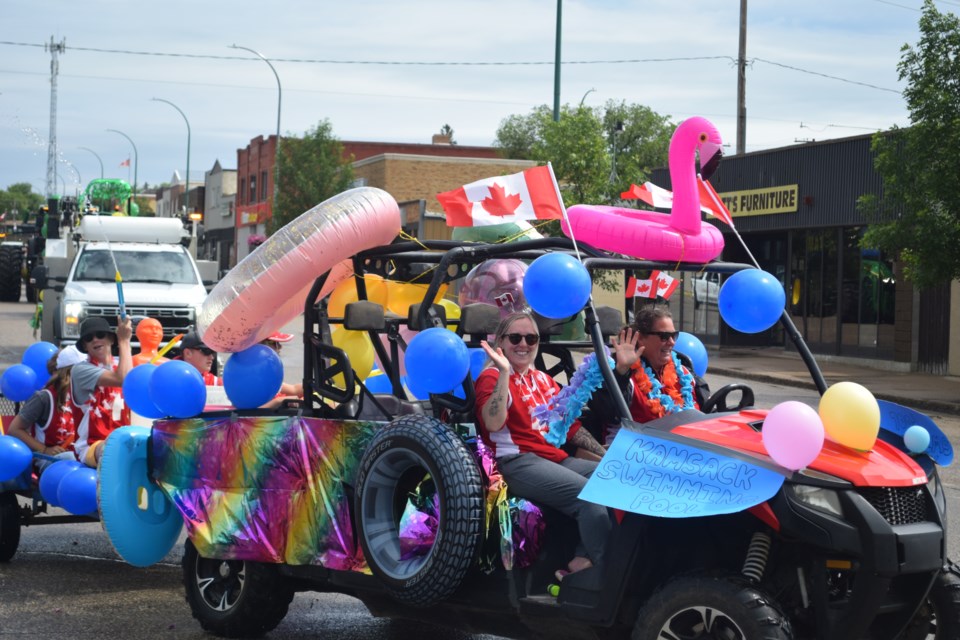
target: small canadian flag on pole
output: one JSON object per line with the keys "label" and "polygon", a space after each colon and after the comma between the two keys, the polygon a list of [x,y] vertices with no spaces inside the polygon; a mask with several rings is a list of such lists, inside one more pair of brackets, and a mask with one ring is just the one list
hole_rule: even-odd
{"label": "small canadian flag on pole", "polygon": [[129,167],[130,165],[130,158],[128,158],[121,162],[119,166],[124,167]]}
{"label": "small canadian flag on pole", "polygon": [[523,220],[537,220],[562,219],[564,209],[552,168],[549,164],[526,170],[520,173],[483,179],[451,191],[437,194],[437,198],[446,213],[447,225],[453,227],[487,226]]}
{"label": "small canadian flag on pole", "polygon": [[672,295],[679,285],[679,281],[668,274],[661,271],[656,270],[651,273],[650,278],[646,279],[638,279],[631,277],[628,281],[626,289],[626,297],[658,298],[668,299]]}

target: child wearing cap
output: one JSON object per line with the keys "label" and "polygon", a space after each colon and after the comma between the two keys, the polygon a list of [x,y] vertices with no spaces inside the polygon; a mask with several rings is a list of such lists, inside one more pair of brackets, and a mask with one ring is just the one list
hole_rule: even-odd
{"label": "child wearing cap", "polygon": [[[92,317],[84,320],[80,327],[80,338],[76,345],[77,349],[88,356],[88,360],[74,365],[71,375],[72,379],[71,390],[73,404],[81,410],[82,418],[77,427],[77,441],[75,445],[78,459],[88,466],[97,467],[104,439],[118,426],[130,424],[130,409],[124,405],[121,389],[125,375],[132,369],[131,339],[133,332],[130,318],[118,319],[117,330],[113,329],[104,317]],[[113,348],[115,344],[118,351],[118,365],[113,365]]]}
{"label": "child wearing cap", "polygon": [[[34,393],[23,405],[19,413],[11,423],[8,434],[20,440],[34,452],[60,459],[76,460],[75,445],[77,434],[77,426],[82,418],[82,412],[71,402],[71,370],[73,366],[88,359],[74,346],[69,346],[60,350],[46,365],[51,377],[44,388]],[[36,458],[35,468],[38,473],[54,462],[48,459]]]}
{"label": "child wearing cap", "polygon": [[211,370],[217,352],[205,345],[195,330],[190,330],[181,341],[181,354],[179,358],[191,365],[199,371],[206,386],[222,386],[222,380],[213,374]]}

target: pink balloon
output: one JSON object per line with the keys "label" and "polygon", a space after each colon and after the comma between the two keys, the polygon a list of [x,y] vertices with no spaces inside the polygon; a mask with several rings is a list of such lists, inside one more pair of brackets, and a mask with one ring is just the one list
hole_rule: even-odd
{"label": "pink balloon", "polygon": [[498,306],[502,318],[516,311],[521,311],[527,306],[523,293],[523,280],[527,267],[522,261],[515,259],[490,259],[476,266],[464,278],[459,294],[458,302],[461,307],[474,303],[485,303]]}
{"label": "pink balloon", "polygon": [[803,469],[816,459],[822,449],[824,440],[824,426],[816,410],[803,403],[796,401],[787,401],[777,405],[770,410],[763,424],[762,431],[762,438],[765,448],[773,460],[782,466],[793,471]]}

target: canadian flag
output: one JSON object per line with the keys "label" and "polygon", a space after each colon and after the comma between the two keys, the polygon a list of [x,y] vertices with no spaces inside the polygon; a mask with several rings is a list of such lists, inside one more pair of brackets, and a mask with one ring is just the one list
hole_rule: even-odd
{"label": "canadian flag", "polygon": [[[629,190],[621,193],[621,199],[638,199],[656,209],[671,210],[673,205],[673,193],[650,182],[646,182],[641,187],[633,183]],[[699,190],[699,197],[702,212],[719,218],[729,226],[733,227],[732,217],[711,185],[698,176]]]}
{"label": "canadian flag", "polygon": [[631,276],[626,287],[626,297],[639,297],[648,298],[653,297],[654,287],[654,281],[652,278],[646,279],[638,279]]}
{"label": "canadian flag", "polygon": [[483,179],[454,190],[438,194],[437,198],[446,213],[448,227],[487,226],[523,220],[562,219],[563,205],[552,169],[550,164],[526,170],[520,173]]}
{"label": "canadian flag", "polygon": [[119,166],[124,167],[129,167],[130,165],[130,158],[127,158],[127,159],[122,162],[121,162]]}
{"label": "canadian flag", "polygon": [[660,297],[665,300],[669,298],[678,287],[679,281],[668,274],[660,271],[653,271],[651,277],[655,285],[655,293],[649,297]]}

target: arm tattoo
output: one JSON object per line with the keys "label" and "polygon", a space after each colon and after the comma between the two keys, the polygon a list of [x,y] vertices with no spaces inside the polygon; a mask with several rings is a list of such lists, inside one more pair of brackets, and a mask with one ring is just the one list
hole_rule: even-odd
{"label": "arm tattoo", "polygon": [[603,457],[606,451],[585,427],[581,426],[570,440],[572,444]]}

